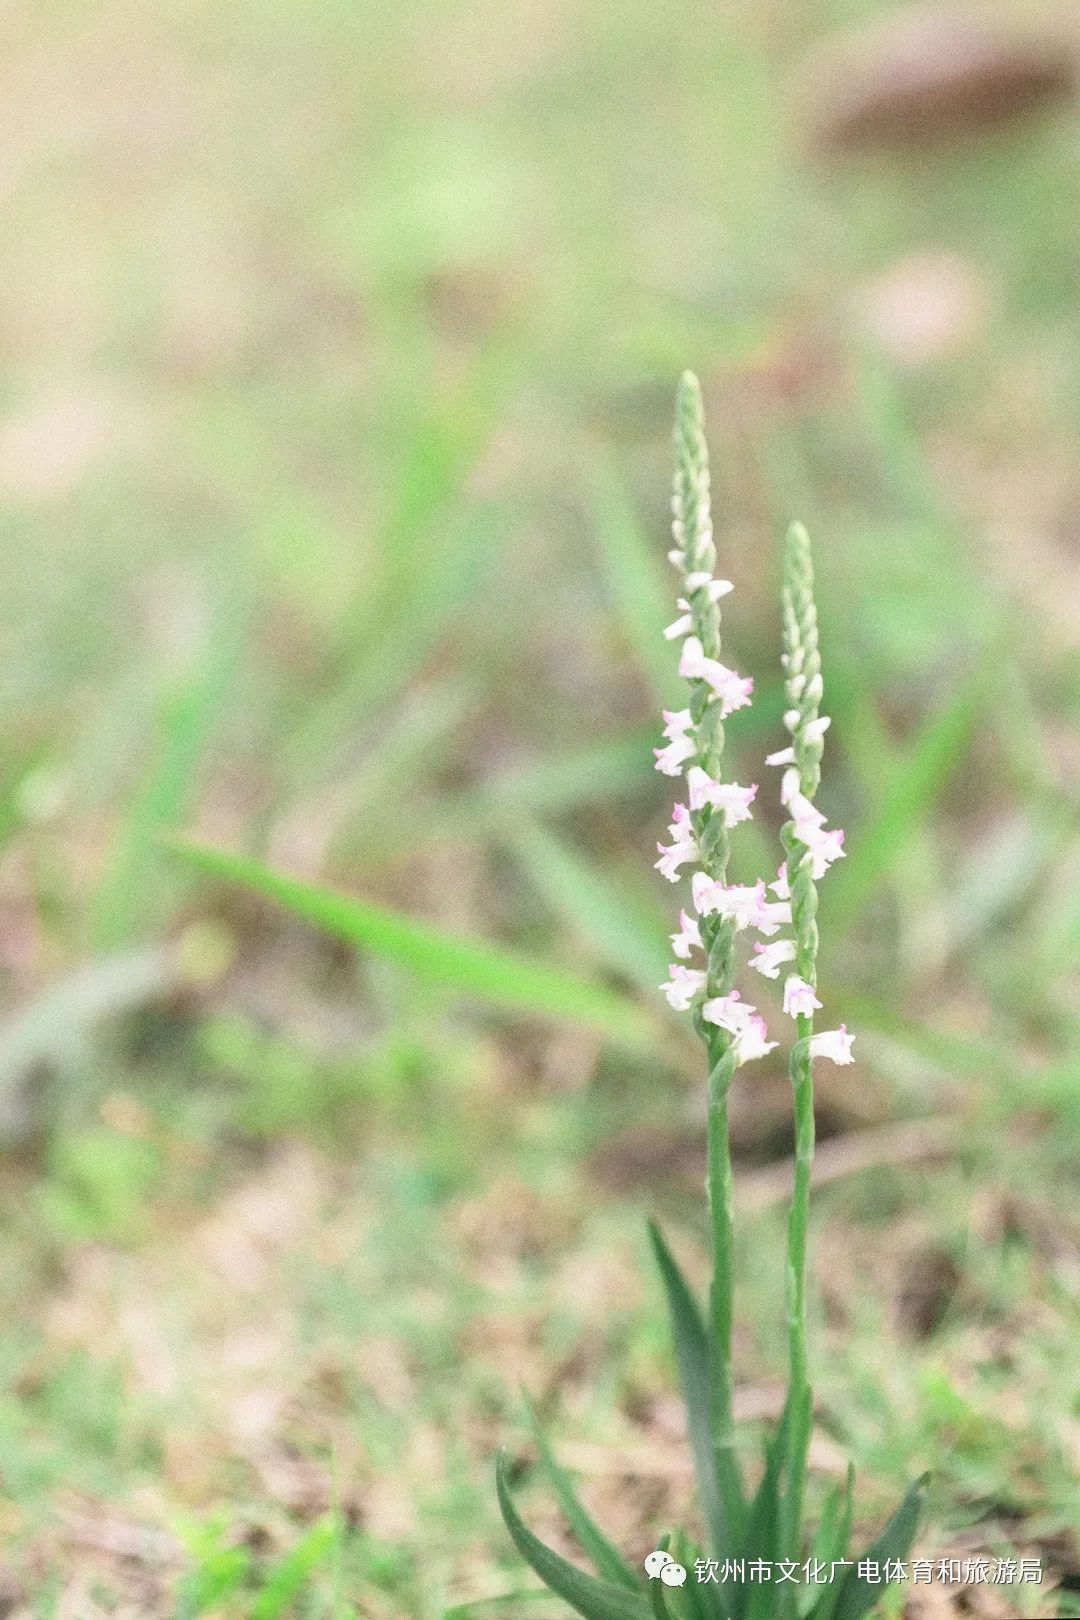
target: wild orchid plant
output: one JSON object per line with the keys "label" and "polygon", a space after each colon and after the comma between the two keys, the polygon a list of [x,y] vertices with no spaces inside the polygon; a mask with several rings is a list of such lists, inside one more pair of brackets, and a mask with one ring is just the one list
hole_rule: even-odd
{"label": "wild orchid plant", "polygon": [[[924,1480],[916,1482],[873,1545],[857,1560],[847,1556],[853,1517],[852,1475],[828,1497],[814,1538],[804,1536],[803,1496],[813,1418],[807,1350],[806,1282],[810,1179],[814,1147],[813,1059],[851,1063],[852,1037],[844,1026],[816,1034],[817,884],[843,852],[843,832],[828,828],[815,803],[828,718],[819,712],[823,694],[809,537],[799,524],[789,529],[783,557],[783,652],[789,745],[765,761],[781,769],[783,861],[773,882],[745,886],[728,883],[729,835],[750,816],[757,789],[723,781],[724,721],[751,701],[752,682],[722,664],[720,602],[734,587],[714,574],[716,560],[700,387],[687,372],[678,394],[672,562],[681,577],[680,615],[664,634],[682,643],[678,673],[690,683],[688,707],[665,715],[664,746],[655,751],[658,771],[685,778],[686,802],[677,803],[657,867],[673,883],[690,866],[693,913],[681,911],[666,995],[672,1007],[690,1014],[708,1060],[708,1188],[713,1268],[708,1310],[703,1313],[656,1226],[649,1230],[667,1297],[708,1551],[683,1531],[663,1539],[635,1570],[589,1516],[538,1431],[540,1460],[572,1530],[597,1572],[589,1575],[541,1543],[524,1524],[512,1502],[505,1460],[497,1467],[501,1513],[520,1552],[553,1591],[591,1620],[861,1620],[901,1573],[921,1512]],[[795,1025],[790,1061],[795,1123],[794,1185],[788,1227],[786,1282],[789,1387],[781,1418],[765,1444],[763,1470],[752,1494],[745,1488],[734,1429],[732,1357],[733,1285],[732,1173],[727,1098],[738,1068],[776,1049],[763,1020],[735,986],[739,947],[747,932],[758,933],[748,965],[768,979],[783,977],[783,1012]]]}

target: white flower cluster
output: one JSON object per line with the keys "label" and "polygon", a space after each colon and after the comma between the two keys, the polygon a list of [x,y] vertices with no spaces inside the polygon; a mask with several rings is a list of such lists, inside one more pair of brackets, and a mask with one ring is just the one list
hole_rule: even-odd
{"label": "white flower cluster", "polygon": [[[674,962],[664,992],[673,1009],[687,1011],[700,998],[701,1017],[732,1035],[737,1065],[765,1055],[780,1043],[769,1040],[764,1019],[734,990],[723,996],[706,998],[706,970],[686,965],[703,944],[698,918],[717,914],[738,931],[753,930],[770,939],[792,923],[791,898],[785,865],[780,867],[775,882],[744,886],[718,882],[701,869],[692,873],[691,888],[695,916],[681,911],[679,931],[672,936]],[[656,769],[669,777],[685,776],[688,802],[673,806],[669,845],[660,844],[657,867],[668,881],[679,881],[683,867],[701,860],[692,814],[708,806],[730,829],[749,819],[757,787],[717,781],[700,765],[697,729],[689,708],[663,714],[665,745],[655,750]],[[682,677],[707,684],[709,705],[718,704],[720,719],[750,704],[753,682],[706,655],[695,633],[690,597],[702,592],[710,605],[731,591],[732,583],[699,571],[686,575],[686,596],[678,599],[682,614],[664,633],[669,640],[684,637],[678,672]],[[781,797],[793,821],[796,838],[809,850],[815,881],[843,854],[843,831],[825,829],[825,819],[801,792],[793,746],[767,758],[769,764],[786,766]],[[767,945],[756,943],[750,965],[770,979],[778,979],[781,965],[796,960],[795,940],[783,937]],[[821,1007],[812,986],[793,971],[784,981],[783,1009],[793,1019]],[[851,1063],[851,1035],[842,1027],[811,1037],[810,1052],[838,1063]],[[798,710],[790,710],[784,720],[794,734],[799,718]],[[686,553],[677,547],[668,557],[681,570]],[[830,723],[825,717],[810,723],[820,738]]]}

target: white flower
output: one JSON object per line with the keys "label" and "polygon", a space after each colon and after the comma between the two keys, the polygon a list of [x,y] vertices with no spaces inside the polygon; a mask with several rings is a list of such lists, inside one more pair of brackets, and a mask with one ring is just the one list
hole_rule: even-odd
{"label": "white flower", "polygon": [[[733,589],[732,583],[726,581],[713,579],[706,571],[689,574],[686,581],[688,592],[692,594],[702,588],[706,588],[708,601],[713,604]],[[672,640],[688,635],[693,627],[693,616],[690,602],[687,598],[679,597],[677,604],[682,611],[680,616],[662,631],[666,640]]]}
{"label": "white flower", "polygon": [[792,921],[792,910],[790,901],[779,901],[775,902],[766,902],[762,905],[758,920],[752,925],[767,937],[776,933],[782,925],[790,925]]}
{"label": "white flower", "polygon": [[753,679],[741,677],[718,661],[705,656],[700,639],[691,635],[685,640],[678,670],[682,678],[703,680],[711,687],[721,705],[721,713],[724,718],[736,709],[749,705],[753,686]]}
{"label": "white flower", "polygon": [[807,843],[812,859],[812,876],[815,881],[820,880],[834,861],[844,857],[844,833],[842,829],[822,829]]}
{"label": "white flower", "polygon": [[846,1026],[841,1025],[838,1030],[824,1032],[811,1037],[809,1044],[810,1057],[824,1057],[839,1065],[845,1065],[853,1062],[851,1050],[854,1037],[848,1034]]}
{"label": "white flower", "polygon": [[768,885],[769,889],[780,899],[787,900],[791,898],[787,875],[787,866],[785,861],[778,869],[778,876],[776,881]]}
{"label": "white flower", "polygon": [[752,817],[749,807],[757,794],[757,784],[744,788],[736,784],[723,784],[716,782],[701,766],[693,766],[687,774],[690,810],[699,810],[706,804],[723,809],[726,826],[732,827]]}
{"label": "white flower", "polygon": [[689,708],[678,711],[662,711],[665,722],[663,736],[669,740],[666,747],[654,749],[657,770],[669,776],[680,775],[683,763],[694,755],[696,747],[694,739],[690,734],[693,728],[692,717]]}
{"label": "white flower", "polygon": [[751,1019],[745,1029],[736,1036],[734,1045],[735,1057],[738,1066],[766,1055],[780,1043],[767,1041],[767,1028],[763,1019],[758,1016]]}
{"label": "white flower", "polygon": [[688,958],[692,948],[704,948],[698,924],[685,910],[681,910],[679,916],[680,930],[671,936],[672,949],[675,955],[684,960]]}
{"label": "white flower", "polygon": [[790,974],[784,984],[783,1007],[784,1012],[793,1018],[803,1015],[807,1016],[812,1015],[813,1010],[821,1007],[823,1003],[816,997],[814,988],[797,974]]}
{"label": "white flower", "polygon": [[780,964],[795,960],[796,948],[793,940],[779,940],[767,946],[755,941],[754,948],[754,956],[749,965],[764,976],[776,980],[779,976]]}
{"label": "white flower", "polygon": [[736,929],[759,926],[762,913],[766,903],[764,883],[760,881],[754,886],[727,886],[711,879],[704,872],[694,873],[692,888],[695,907],[701,915],[718,913],[726,920],[733,922]]}
{"label": "white flower", "polygon": [[794,748],[790,746],[766,756],[765,763],[771,766],[789,765],[794,766],[796,762]]}
{"label": "white flower", "polygon": [[669,970],[670,976],[669,981],[660,987],[663,991],[669,1004],[675,1011],[687,1011],[694,997],[705,989],[706,975],[704,971],[685,967],[678,963],[673,963]]}
{"label": "white flower", "polygon": [[683,804],[676,804],[672,810],[673,819],[668,829],[672,839],[671,846],[657,845],[661,858],[655,866],[669,882],[678,881],[680,866],[691,860],[697,860],[699,853],[698,844],[693,832],[688,809]]}
{"label": "white flower", "polygon": [[709,999],[702,1005],[702,1016],[705,1020],[734,1034],[738,1035],[749,1026],[756,1011],[754,1007],[743,1002],[738,991],[734,989],[729,995]]}

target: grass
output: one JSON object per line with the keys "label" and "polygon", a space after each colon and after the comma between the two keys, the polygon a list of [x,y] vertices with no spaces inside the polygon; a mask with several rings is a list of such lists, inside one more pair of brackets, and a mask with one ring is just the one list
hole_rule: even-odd
{"label": "grass", "polygon": [[[827,167],[807,156],[790,87],[815,40],[888,8],[821,3],[790,17],[727,6],[543,2],[513,31],[489,3],[207,7],[181,0],[152,15],[14,7],[9,225],[0,249],[6,353],[0,467],[5,529],[1,1120],[0,1571],[28,1613],[375,1617],[560,1612],[532,1593],[497,1519],[490,1460],[501,1443],[530,1468],[524,1386],[593,1510],[627,1557],[644,1555],[690,1493],[658,1289],[649,1290],[645,1215],[657,1211],[698,1279],[701,1104],[693,1053],[649,994],[671,894],[647,870],[667,804],[649,765],[663,661],[668,413],[672,379],[692,362],[708,390],[724,573],[739,580],[745,615],[732,661],[758,675],[758,702],[729,728],[739,776],[779,732],[772,538],[795,515],[815,532],[837,748],[822,805],[850,841],[823,899],[823,995],[859,1027],[862,1062],[822,1090],[823,1148],[871,1140],[871,1164],[820,1189],[813,1297],[825,1335],[813,1480],[824,1495],[842,1440],[881,1512],[919,1466],[935,1472],[926,1551],[1022,1550],[1045,1559],[1047,1584],[968,1596],[979,1614],[1068,1612],[1078,1585],[1077,968],[1073,471],[1080,409],[1068,363],[1080,337],[1072,113],[915,158]],[[393,958],[351,949],[202,877],[164,851],[180,835],[355,897],[368,922],[402,914],[545,970],[530,1006],[496,1009]],[[740,1399],[769,1414],[782,1367],[775,1176],[791,1145],[782,1074],[762,1068],[734,1118],[744,1208],[737,1261],[752,1320],[735,1352]],[[922,364],[862,316],[887,270],[928,251],[957,256],[984,312],[968,335]],[[926,1121],[934,1151],[894,1163],[890,1129]],[[629,1006],[652,1046],[607,1038]],[[536,1493],[529,1521],[556,1541],[563,1527]]]}

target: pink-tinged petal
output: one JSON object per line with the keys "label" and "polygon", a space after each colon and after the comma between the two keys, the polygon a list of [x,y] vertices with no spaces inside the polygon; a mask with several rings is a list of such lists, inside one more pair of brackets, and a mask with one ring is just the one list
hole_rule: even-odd
{"label": "pink-tinged petal", "polygon": [[684,643],[678,671],[681,677],[705,681],[711,688],[721,705],[722,717],[749,704],[753,686],[752,679],[741,677],[718,661],[705,656],[701,641],[695,636],[688,636]]}
{"label": "pink-tinged petal", "polygon": [[768,887],[779,899],[790,900],[791,896],[787,873],[787,862],[780,864],[777,880]]}
{"label": "pink-tinged petal", "polygon": [[809,1043],[809,1052],[811,1057],[824,1057],[839,1065],[845,1065],[854,1062],[851,1050],[854,1037],[848,1034],[846,1026],[841,1025],[838,1030],[823,1032],[812,1037]]}
{"label": "pink-tinged petal", "polygon": [[682,909],[679,915],[680,931],[671,936],[672,949],[676,957],[686,960],[694,948],[703,949],[703,942],[697,921]]}
{"label": "pink-tinged petal", "polygon": [[654,865],[668,881],[675,882],[679,880],[681,866],[690,861],[697,860],[699,852],[696,840],[691,837],[675,837],[670,847],[658,843],[657,848],[661,858]]}
{"label": "pink-tinged petal", "polygon": [[656,770],[670,777],[678,776],[681,772],[685,761],[693,757],[696,751],[696,745],[691,738],[681,736],[674,739],[664,747],[654,749],[655,765]]}
{"label": "pink-tinged petal", "polygon": [[738,991],[732,991],[729,995],[713,998],[705,1002],[702,1007],[702,1017],[707,1021],[733,1034],[737,1035],[751,1024],[756,1009],[742,1001]]}
{"label": "pink-tinged petal", "polygon": [[693,720],[689,707],[678,711],[662,711],[663,718],[665,723],[663,733],[666,739],[674,740],[683,736],[693,728]]}
{"label": "pink-tinged petal", "polygon": [[797,974],[791,974],[785,980],[783,1000],[783,1011],[791,1017],[812,1015],[814,1010],[819,1008],[823,1005],[816,996],[814,988]]}
{"label": "pink-tinged petal", "polygon": [[763,1019],[755,1016],[738,1035],[735,1042],[735,1056],[737,1065],[741,1067],[744,1063],[761,1058],[777,1047],[778,1042],[767,1040],[768,1031]]}
{"label": "pink-tinged petal", "polygon": [[660,987],[672,1008],[677,1011],[687,1011],[694,997],[705,988],[706,976],[703,970],[689,969],[676,962],[669,969],[669,981]]}
{"label": "pink-tinged petal", "polygon": [[767,937],[776,934],[781,926],[791,925],[792,919],[792,910],[790,901],[778,901],[774,902],[762,902],[757,919],[751,925]]}
{"label": "pink-tinged petal", "polygon": [[764,976],[774,980],[778,978],[781,965],[795,959],[796,950],[795,943],[790,940],[780,940],[766,946],[756,941],[753,948],[754,954],[749,965]]}

